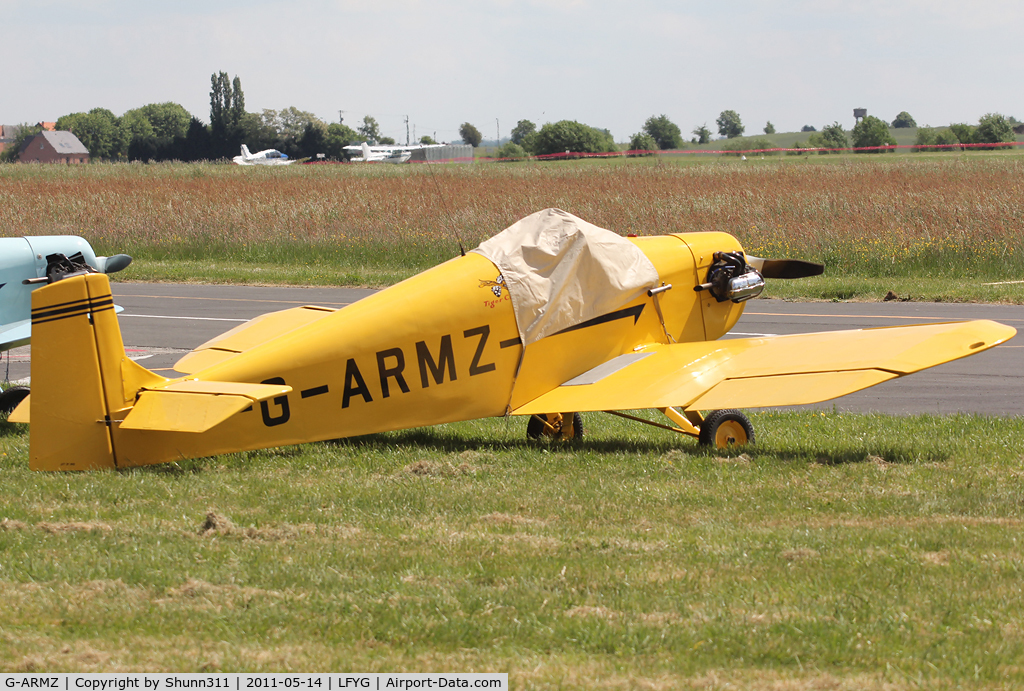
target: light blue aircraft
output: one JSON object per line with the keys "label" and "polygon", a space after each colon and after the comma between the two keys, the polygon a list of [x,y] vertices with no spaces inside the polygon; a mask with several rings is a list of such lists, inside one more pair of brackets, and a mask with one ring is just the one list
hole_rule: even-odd
{"label": "light blue aircraft", "polygon": [[[87,240],[77,236],[34,236],[24,237],[0,238],[0,352],[29,343],[31,335],[31,292],[40,285],[45,285],[48,270],[62,272],[84,263],[97,272],[110,273],[122,270],[131,263],[131,256],[121,254],[108,257],[97,256]],[[28,394],[28,388],[15,386],[0,393],[0,413],[9,412]],[[53,260],[54,255],[62,255],[68,259],[63,262]],[[118,313],[124,309],[116,306]]]}

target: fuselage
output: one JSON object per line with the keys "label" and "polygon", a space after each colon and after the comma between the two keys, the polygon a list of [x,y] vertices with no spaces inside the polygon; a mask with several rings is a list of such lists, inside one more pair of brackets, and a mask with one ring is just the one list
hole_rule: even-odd
{"label": "fuselage", "polygon": [[249,155],[242,155],[234,157],[233,160],[236,164],[243,165],[287,165],[293,162],[287,155],[279,151],[272,149],[268,149]]}
{"label": "fuselage", "polygon": [[219,348],[217,343],[197,355],[205,365],[184,378],[209,381],[286,384],[292,392],[261,403],[202,434],[121,430],[114,416],[113,441],[118,465],[135,465],[224,452],[343,437],[485,417],[504,415],[568,380],[616,356],[653,343],[715,340],[728,331],[742,313],[743,303],[719,302],[707,292],[693,291],[705,277],[714,252],[740,250],[734,237],[721,233],[696,233],[632,239],[656,267],[662,283],[673,287],[655,296],[644,295],[609,314],[543,338],[524,349],[508,291],[495,264],[475,252],[449,261],[337,311],[315,315],[315,319],[236,354]]}

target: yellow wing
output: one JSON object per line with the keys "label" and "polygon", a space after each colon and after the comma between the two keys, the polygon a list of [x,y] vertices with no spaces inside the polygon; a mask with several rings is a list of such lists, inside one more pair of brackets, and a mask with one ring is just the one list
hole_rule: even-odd
{"label": "yellow wing", "polygon": [[986,350],[1011,338],[1017,331],[1011,327],[987,320],[717,341],[652,346],[614,358],[513,410],[513,414],[679,407],[694,410],[706,410],[806,404],[828,400],[898,377]]}

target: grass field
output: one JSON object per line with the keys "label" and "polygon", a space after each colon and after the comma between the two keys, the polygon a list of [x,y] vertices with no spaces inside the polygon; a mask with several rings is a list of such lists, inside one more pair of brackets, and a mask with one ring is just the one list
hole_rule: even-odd
{"label": "grass field", "polygon": [[[1024,419],[763,412],[752,414],[759,442],[741,453],[709,451],[669,433],[608,416],[588,415],[586,440],[566,445],[526,443],[522,420],[495,419],[115,472],[46,474],[28,472],[28,433],[0,421],[0,671],[506,671],[516,689],[879,689],[1024,688],[1024,553],[1019,542],[1024,520]],[[1024,160],[1015,154],[703,161],[625,160],[434,167],[338,166],[268,169],[207,165],[49,167],[0,166],[0,232],[6,235],[77,233],[103,253],[128,252],[137,258],[126,279],[385,285],[456,254],[459,236],[467,249],[536,209],[557,206],[623,234],[719,229],[735,234],[755,254],[825,261],[828,277],[769,284],[774,296],[877,300],[890,289],[902,297],[1023,302],[1021,285],[980,285],[1024,278]]]}
{"label": "grass field", "polygon": [[732,232],[756,256],[809,258],[826,264],[826,279],[769,285],[769,295],[830,299],[879,299],[889,291],[916,299],[1022,301],[1020,285],[985,286],[981,284],[1024,279],[1024,158],[1014,152],[923,156],[836,156],[801,159],[625,160],[435,166],[309,166],[268,169],[210,165],[100,165],[66,168],[12,165],[0,167],[0,227],[5,235],[71,233],[82,234],[102,252],[128,252],[137,261],[121,279],[326,284],[387,285],[457,254],[459,238],[467,249],[535,210],[555,206],[620,233],[645,235],[696,230]]}
{"label": "grass field", "polygon": [[741,455],[704,451],[667,433],[595,413],[585,418],[591,435],[579,445],[527,444],[520,421],[491,420],[113,473],[33,474],[26,469],[27,436],[9,428],[0,439],[0,594],[0,671],[342,671],[508,671],[513,688],[616,689],[732,688],[793,689],[1003,688],[1024,684],[1024,625],[1021,462],[1024,422],[967,416],[902,418],[824,413],[756,413],[760,444]]}

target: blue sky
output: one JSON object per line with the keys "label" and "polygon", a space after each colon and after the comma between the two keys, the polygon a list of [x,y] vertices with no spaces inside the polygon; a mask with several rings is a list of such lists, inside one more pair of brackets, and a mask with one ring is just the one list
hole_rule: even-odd
{"label": "blue sky", "polygon": [[174,101],[208,121],[210,75],[220,70],[241,78],[248,111],[295,106],[333,123],[343,109],[346,124],[356,126],[365,114],[376,117],[384,134],[405,141],[405,115],[418,136],[455,139],[461,122],[473,122],[487,138],[506,136],[520,118],[538,124],[569,118],[610,130],[618,141],[627,140],[652,115],[665,114],[687,133],[705,123],[711,128],[722,109],[737,110],[750,134],[760,133],[768,119],[782,132],[839,122],[849,129],[855,106],[889,121],[905,109],[923,126],[975,121],[987,111],[1024,118],[1024,4],[1016,0],[977,0],[972,3],[930,0],[668,2],[663,0],[608,2],[585,0],[291,0],[287,2],[88,0],[0,0],[0,16],[4,17],[4,87],[0,101],[0,123],[49,121],[68,113],[104,106],[117,114],[148,103]]}

